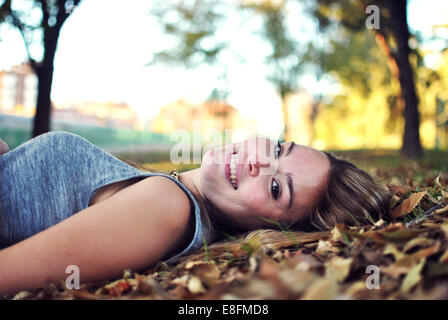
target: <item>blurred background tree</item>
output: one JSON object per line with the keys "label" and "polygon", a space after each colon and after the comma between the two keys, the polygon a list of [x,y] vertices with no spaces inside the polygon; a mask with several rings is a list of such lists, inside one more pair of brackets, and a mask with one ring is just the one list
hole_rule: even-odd
{"label": "blurred background tree", "polygon": [[[286,10],[290,16],[292,0],[276,1],[272,0],[242,1],[227,5],[219,1],[194,0],[169,2],[154,12],[165,31],[175,39],[173,49],[164,50],[154,55],[154,60],[166,63],[180,63],[186,65],[205,63],[220,65],[225,63],[223,52],[230,47],[229,42],[219,42],[217,32],[225,27],[226,13],[232,5],[234,10],[242,10],[261,17],[263,22],[258,33],[269,46],[270,52],[266,56],[266,64],[270,67],[266,77],[273,83],[283,102],[282,107],[285,140],[289,140],[290,123],[295,119],[289,119],[285,96],[300,89],[299,82],[304,68],[312,69],[318,81],[323,75],[330,75],[341,87],[341,92],[329,100],[325,92],[315,91],[311,118],[314,134],[313,139],[324,140],[329,146],[343,140],[350,144],[374,147],[380,138],[387,139],[391,145],[401,144],[401,154],[411,158],[420,157],[423,151],[420,134],[421,122],[434,115],[435,101],[440,98],[443,83],[435,84],[442,79],[437,72],[423,65],[423,53],[418,50],[418,37],[410,34],[407,23],[407,0],[387,1],[349,0],[345,1],[325,0],[303,1],[296,0],[319,25],[319,42],[300,39],[291,34],[286,23]],[[377,6],[379,28],[368,29],[366,21],[371,11],[365,10],[371,5]],[[424,96],[423,112],[419,108],[418,92],[425,95],[432,85],[432,92],[439,89],[438,94],[433,93],[431,97]],[[401,136],[401,143],[397,140],[397,134]],[[413,47],[408,46],[411,40]],[[443,108],[439,102],[439,109]]]}
{"label": "blurred background tree", "polygon": [[270,68],[269,74],[267,76],[268,80],[274,85],[282,101],[282,112],[284,128],[282,140],[291,141],[290,124],[291,120],[288,113],[288,107],[286,103],[287,95],[292,93],[298,90],[298,80],[302,66],[302,61],[300,58],[303,53],[299,51],[299,43],[289,34],[285,16],[285,6],[283,2],[269,1],[261,2],[242,2],[241,8],[251,10],[253,13],[261,15],[263,20],[262,29],[259,35],[266,40],[270,46],[271,52],[266,58],[266,62]]}
{"label": "blurred background tree", "polygon": [[[270,68],[267,77],[275,87],[282,101],[282,111],[284,127],[282,140],[290,140],[288,109],[285,103],[285,99],[288,94],[294,92],[298,89],[297,80],[300,74],[301,62],[298,42],[289,33],[285,21],[284,2],[268,1],[257,2],[241,1],[238,5],[226,4],[221,1],[206,1],[196,0],[191,1],[166,2],[161,6],[154,6],[152,13],[158,20],[166,34],[175,38],[175,45],[171,48],[155,53],[151,64],[159,62],[170,64],[181,64],[187,67],[193,67],[203,63],[207,63],[215,65],[225,65],[223,51],[232,51],[228,41],[219,41],[216,33],[226,18],[222,12],[228,12],[234,9],[247,11],[254,15],[259,15],[263,20],[262,28],[259,32],[259,36],[266,40],[272,52],[266,57],[266,61]],[[237,57],[243,61],[245,57]]]}
{"label": "blurred background tree", "polygon": [[[57,47],[58,39],[62,26],[74,9],[82,0],[40,0],[30,1],[26,3],[21,2],[18,6],[17,1],[9,0],[4,0],[0,7],[0,23],[7,23],[15,27],[20,31],[28,56],[29,64],[35,73],[38,79],[38,93],[32,135],[34,137],[43,133],[50,131],[51,102],[50,97],[53,78],[53,71],[54,59]],[[43,48],[43,56],[39,59],[32,57],[30,50],[30,46],[37,41]],[[40,18],[36,22],[33,15],[35,9],[40,10]]]}
{"label": "blurred background tree", "polygon": [[[174,0],[163,2],[150,0],[122,8],[119,1],[83,1],[77,13],[63,29],[55,75],[57,83],[53,93],[53,128],[59,128],[57,120],[77,108],[88,98],[127,100],[129,109],[138,108],[140,112],[133,121],[134,128],[154,129],[153,121],[159,108],[176,101],[192,99],[186,109],[196,104],[225,105],[239,109],[246,120],[240,123],[229,114],[216,111],[206,122],[218,130],[229,124],[243,129],[233,137],[239,139],[257,128],[263,133],[322,149],[384,148],[399,149],[408,157],[418,157],[422,152],[422,146],[446,148],[448,139],[447,108],[447,59],[446,55],[447,39],[428,38],[429,18],[416,16],[413,12],[422,9],[422,0],[388,2],[384,1],[356,0],[337,1],[333,0]],[[50,96],[53,78],[53,61],[62,24],[80,1],[34,0],[0,0],[0,18],[3,36],[13,35],[25,44],[30,66],[38,76],[38,91],[33,78],[30,92],[38,94],[33,136],[50,130]],[[16,96],[5,94],[4,111],[25,116],[20,90],[22,81],[7,79],[9,71],[1,71],[6,85],[15,88]],[[434,36],[447,27],[439,14],[438,25],[434,27]],[[27,103],[26,117],[34,117],[34,103]],[[410,10],[411,34],[407,26],[407,6]],[[77,87],[75,77],[80,82],[93,72],[93,76]],[[173,126],[166,126],[159,134],[169,134]],[[188,124],[197,118],[197,112],[184,121]],[[106,15],[97,15],[106,5],[109,10]],[[74,86],[80,89],[79,95],[72,90]],[[79,58],[75,68],[68,67]],[[101,107],[91,104],[91,110]],[[212,119],[216,114],[219,118],[217,122]],[[115,72],[117,77],[106,77]],[[64,38],[67,30],[69,41]],[[116,24],[122,18],[125,22]]]}
{"label": "blurred background tree", "polygon": [[[316,0],[316,4],[312,10],[312,14],[318,19],[321,31],[331,30],[329,34],[334,34],[334,30],[345,29],[352,33],[366,33],[366,16],[361,13],[375,13],[367,9],[373,4],[378,11],[377,21],[378,27],[371,28],[375,33],[377,43],[386,55],[390,71],[394,77],[398,79],[400,91],[396,103],[398,110],[404,114],[404,130],[401,150],[404,155],[410,157],[420,157],[422,153],[419,131],[420,122],[417,97],[414,80],[414,73],[410,63],[410,54],[418,54],[411,50],[408,43],[410,35],[407,23],[407,0],[387,1],[349,0],[350,1]],[[341,43],[346,40],[339,37]]]}

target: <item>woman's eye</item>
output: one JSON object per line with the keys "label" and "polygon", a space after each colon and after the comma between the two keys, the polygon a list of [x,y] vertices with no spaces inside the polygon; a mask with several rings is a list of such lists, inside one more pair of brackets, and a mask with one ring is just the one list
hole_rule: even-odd
{"label": "woman's eye", "polygon": [[272,182],[271,189],[272,195],[275,200],[277,200],[279,195],[280,189],[279,185],[275,179],[273,179]]}
{"label": "woman's eye", "polygon": [[274,154],[276,159],[280,157],[282,151],[282,147],[280,141],[278,141],[278,143],[276,147],[275,148]]}

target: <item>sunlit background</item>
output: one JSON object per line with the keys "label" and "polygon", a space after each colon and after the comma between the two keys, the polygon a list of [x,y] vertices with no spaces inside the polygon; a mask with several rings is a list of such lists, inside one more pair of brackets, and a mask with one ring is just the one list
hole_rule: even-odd
{"label": "sunlit background", "polygon": [[[109,150],[115,150],[163,148],[173,143],[170,134],[177,129],[193,130],[193,121],[200,121],[203,136],[210,135],[217,131],[230,130],[232,140],[239,140],[255,134],[276,138],[282,137],[284,126],[282,103],[287,107],[291,140],[321,149],[400,148],[403,136],[403,120],[394,106],[398,84],[392,80],[385,84],[384,76],[387,71],[387,59],[375,43],[372,29],[360,34],[339,34],[347,39],[347,50],[360,50],[359,58],[330,56],[333,65],[319,72],[311,66],[298,70],[294,90],[283,99],[269,77],[270,68],[266,58],[272,51],[262,32],[263,16],[253,11],[239,9],[237,0],[221,1],[223,19],[213,37],[228,44],[215,62],[189,66],[159,62],[151,63],[156,53],[176,45],[176,40],[166,34],[160,22],[153,13],[163,1],[83,0],[73,11],[62,27],[54,62],[54,73],[51,97],[53,105],[52,128],[77,132]],[[447,148],[447,118],[448,50],[448,2],[443,0],[414,0],[408,2],[408,22],[411,34],[410,47],[419,51],[423,61],[413,63],[419,100],[421,140],[424,148]],[[37,98],[37,80],[27,63],[27,52],[20,32],[8,23],[1,23],[0,28],[0,103],[0,127],[4,139],[13,147],[29,138]],[[317,19],[306,11],[305,1],[250,1],[246,3],[263,2],[286,7],[284,21],[290,36],[298,43],[303,52],[310,44],[319,48],[335,48],[331,40],[339,35],[320,32]],[[39,9],[31,9],[32,1],[12,1],[16,9],[28,12],[30,21],[40,21]],[[368,75],[367,92],[362,83],[344,75],[343,64]],[[37,60],[41,59],[44,50],[38,41],[30,45],[30,54]],[[176,21],[179,17],[173,14],[167,18]],[[431,78],[432,70],[437,72],[437,78]]]}

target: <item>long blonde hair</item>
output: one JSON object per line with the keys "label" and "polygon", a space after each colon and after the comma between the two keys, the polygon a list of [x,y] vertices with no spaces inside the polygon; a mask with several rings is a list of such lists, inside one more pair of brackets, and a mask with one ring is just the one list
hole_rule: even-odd
{"label": "long blonde hair", "polygon": [[311,214],[305,220],[297,222],[294,226],[295,229],[306,230],[327,230],[333,228],[336,223],[344,223],[350,225],[365,225],[374,223],[389,212],[390,206],[391,194],[386,190],[380,187],[370,175],[364,171],[358,168],[352,163],[346,160],[337,158],[333,155],[327,152],[323,152],[328,158],[330,162],[330,166],[327,184],[325,189]]}

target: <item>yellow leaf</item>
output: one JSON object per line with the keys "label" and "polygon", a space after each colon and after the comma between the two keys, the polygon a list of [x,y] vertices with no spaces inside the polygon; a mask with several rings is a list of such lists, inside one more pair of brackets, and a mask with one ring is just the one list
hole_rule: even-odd
{"label": "yellow leaf", "polygon": [[341,232],[340,231],[336,225],[332,230],[331,233],[331,240],[334,241],[339,241],[344,242],[344,238]]}
{"label": "yellow leaf", "polygon": [[336,256],[325,264],[326,268],[326,274],[329,278],[333,278],[340,282],[344,281],[349,274],[352,261],[352,258],[346,259]]}
{"label": "yellow leaf", "polygon": [[391,266],[385,267],[380,267],[380,268],[381,273],[383,273],[395,279],[398,279],[401,275],[406,274],[409,272],[409,268],[407,267],[392,265]]}
{"label": "yellow leaf", "polygon": [[427,191],[425,189],[425,191],[414,193],[396,208],[391,212],[391,216],[395,218],[396,218],[409,213],[418,205],[422,198],[426,195]]}
{"label": "yellow leaf", "polygon": [[448,260],[448,251],[447,249],[441,257],[440,257],[439,261],[443,263],[446,263]]}
{"label": "yellow leaf", "polygon": [[194,294],[206,292],[199,278],[194,276],[188,282],[188,288],[190,292]]}
{"label": "yellow leaf", "polygon": [[403,281],[401,287],[401,291],[405,292],[409,292],[421,279],[421,271],[423,268],[426,261],[425,257],[418,264],[411,268],[411,269]]}
{"label": "yellow leaf", "polygon": [[336,299],[338,294],[339,287],[337,282],[333,279],[327,278],[323,278],[325,279],[320,279],[314,282],[307,291],[302,298],[304,300],[329,300]]}
{"label": "yellow leaf", "polygon": [[406,255],[400,251],[394,244],[390,243],[385,246],[383,253],[384,255],[391,254],[393,255],[396,261],[400,260],[401,259]]}
{"label": "yellow leaf", "polygon": [[410,250],[415,248],[416,247],[425,247],[429,246],[434,243],[433,242],[432,240],[422,237],[417,238],[413,239],[406,244],[403,249],[404,252],[410,251]]}

